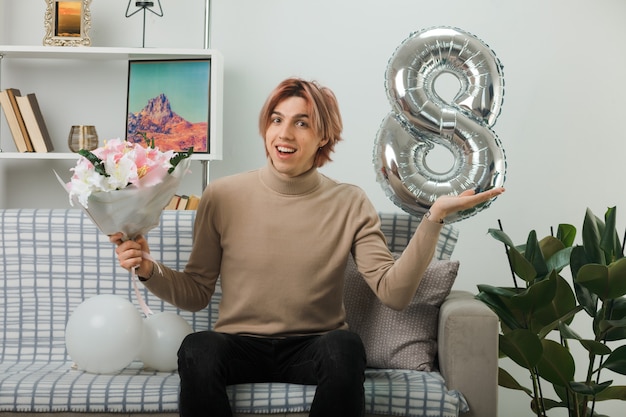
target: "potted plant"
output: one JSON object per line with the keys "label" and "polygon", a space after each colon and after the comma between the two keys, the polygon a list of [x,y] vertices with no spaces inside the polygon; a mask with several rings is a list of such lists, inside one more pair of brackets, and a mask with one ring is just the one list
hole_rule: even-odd
{"label": "potted plant", "polygon": [[[537,416],[546,416],[549,410],[559,407],[567,408],[570,416],[582,417],[599,416],[594,410],[596,401],[615,399],[626,400],[626,386],[616,386],[610,378],[610,372],[626,375],[626,276],[626,262],[615,226],[616,211],[614,207],[607,210],[603,221],[587,209],[582,228],[582,244],[575,246],[576,228],[568,224],[559,224],[556,236],[550,235],[539,240],[534,230],[529,233],[525,244],[515,245],[506,233],[498,229],[490,229],[488,234],[505,245],[513,280],[513,286],[501,286],[479,285],[477,297],[497,314],[501,323],[499,342],[500,355],[507,357],[530,373],[531,387],[522,386],[508,371],[499,368],[499,386],[522,391],[531,397],[530,408]],[[577,314],[585,314],[590,317],[592,337],[581,337],[570,325]],[[586,351],[589,361],[585,364],[575,361],[569,347],[579,343]],[[549,399],[544,396],[545,383],[551,384],[558,399]],[[560,274],[567,267],[571,276],[569,281]],[[579,365],[584,365],[577,375],[576,370]]]}

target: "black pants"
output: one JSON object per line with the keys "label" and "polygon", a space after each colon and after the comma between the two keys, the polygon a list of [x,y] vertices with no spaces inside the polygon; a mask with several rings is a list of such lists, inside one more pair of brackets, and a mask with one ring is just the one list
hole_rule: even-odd
{"label": "black pants", "polygon": [[257,382],[284,382],[317,386],[309,416],[326,417],[361,417],[364,413],[364,390],[365,352],[361,339],[354,333],[343,330],[336,330],[323,335],[276,338],[263,338],[226,334],[210,331],[194,333],[186,337],[178,352],[179,373],[181,378],[179,408],[181,417],[201,416],[206,417],[231,417],[232,413],[226,390],[226,385]]}

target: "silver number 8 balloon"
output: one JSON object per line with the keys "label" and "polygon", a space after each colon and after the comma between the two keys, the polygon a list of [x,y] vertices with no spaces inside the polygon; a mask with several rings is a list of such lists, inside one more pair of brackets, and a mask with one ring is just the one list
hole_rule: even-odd
{"label": "silver number 8 balloon", "polygon": [[[408,213],[422,217],[440,195],[457,195],[468,189],[480,191],[503,185],[506,171],[506,160],[500,141],[491,128],[495,123],[503,103],[504,85],[502,66],[491,49],[473,35],[456,28],[436,27],[413,33],[396,49],[388,64],[385,76],[386,91],[393,110],[384,119],[377,134],[374,149],[374,164],[377,174],[377,180],[393,203]],[[454,157],[452,167],[446,172],[439,172],[428,166],[427,155],[436,145],[446,147]],[[438,95],[435,89],[436,78],[445,73],[451,74],[459,80],[460,89],[450,104]],[[491,201],[468,210],[459,212],[446,218],[449,223],[465,219],[488,207]]]}

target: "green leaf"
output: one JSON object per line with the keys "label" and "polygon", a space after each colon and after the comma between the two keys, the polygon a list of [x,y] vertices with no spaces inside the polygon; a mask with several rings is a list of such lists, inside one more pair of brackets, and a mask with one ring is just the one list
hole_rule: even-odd
{"label": "green leaf", "polygon": [[558,327],[560,323],[567,323],[571,322],[573,318],[578,312],[582,310],[582,306],[575,306],[572,310],[566,313],[551,323],[543,327],[538,333],[538,337],[541,339],[545,338],[550,332]]}
{"label": "green leaf", "polygon": [[504,325],[512,329],[524,328],[525,326],[521,317],[513,312],[511,307],[510,298],[516,293],[512,291],[501,287],[495,287],[488,285],[479,285],[478,287],[480,291],[476,298],[486,304],[499,318]]}
{"label": "green leaf", "polygon": [[526,369],[531,369],[535,367],[541,359],[543,349],[542,344],[536,334],[526,329],[516,329],[503,335],[499,335],[499,350],[516,363]]}
{"label": "green leaf", "polygon": [[626,401],[626,386],[611,386],[601,392],[594,398],[598,401],[613,400],[619,400]]}
{"label": "green leaf", "polygon": [[626,295],[626,258],[621,258],[609,264],[609,283],[610,287],[609,294],[609,298],[616,299],[625,295]]}
{"label": "green leaf", "polygon": [[528,282],[533,281],[537,275],[537,272],[531,262],[527,260],[506,233],[498,229],[491,228],[487,231],[493,238],[503,243],[507,248],[507,255],[512,269],[517,276]]}
{"label": "green leaf", "polygon": [[168,173],[172,173],[175,169],[178,164],[183,160],[188,158],[192,155],[194,151],[194,147],[191,147],[185,151],[180,151],[175,154],[170,160],[170,164],[172,165],[168,171]]}
{"label": "green leaf", "polygon": [[577,283],[588,289],[599,297],[602,301],[621,297],[626,294],[626,258],[622,258],[607,266],[600,264],[588,264],[581,267],[576,278]]}
{"label": "green leaf", "polygon": [[578,382],[570,381],[569,385],[572,391],[578,394],[589,396],[594,396],[601,392],[605,390],[611,385],[613,381],[606,381],[602,383],[598,384],[593,382],[589,384],[582,382]]}
{"label": "green leaf", "polygon": [[592,263],[593,264],[588,264],[581,267],[576,278],[576,282],[589,290],[595,294],[601,299],[603,300],[607,299],[609,280],[609,274],[608,267],[602,264]]}
{"label": "green leaf", "polygon": [[537,271],[531,261],[530,261],[521,253],[515,248],[508,248],[509,259],[513,270],[515,274],[527,282],[532,282],[538,275]]}
{"label": "green leaf", "polygon": [[550,271],[554,270],[558,272],[562,271],[566,266],[570,264],[571,254],[574,248],[568,247],[569,248],[564,248],[557,252],[552,255],[546,262],[547,266]]}
{"label": "green leaf", "polygon": [[548,260],[557,253],[565,248],[562,242],[558,239],[552,236],[547,236],[539,241],[539,246],[544,259]]}
{"label": "green leaf", "polygon": [[563,243],[564,247],[571,247],[575,239],[577,230],[573,225],[567,224],[559,224],[557,231],[557,238]]}
{"label": "green leaf", "polygon": [[105,166],[102,160],[90,151],[85,149],[79,149],[78,154],[84,157],[93,164],[95,172],[105,177],[111,176],[106,172]]}
{"label": "green leaf", "polygon": [[[603,320],[599,321],[598,329],[602,332],[606,332],[608,333],[615,330],[626,329],[626,318],[618,320]],[[624,338],[624,337],[616,339],[611,340],[618,340]]]}
{"label": "green leaf", "polygon": [[542,278],[546,276],[549,272],[545,260],[544,255],[541,249],[541,246],[537,238],[536,232],[533,229],[529,234],[527,239],[526,248],[524,252],[524,257],[532,264],[535,271],[537,277]]}
{"label": "green leaf", "polygon": [[503,243],[508,247],[515,247],[515,245],[508,235],[504,232],[498,229],[497,229],[492,228],[488,229],[488,234],[492,236],[495,239]]}
{"label": "green leaf", "polygon": [[626,375],[626,345],[617,348],[610,354],[602,364],[602,368],[606,368],[623,375]]}
{"label": "green leaf", "polygon": [[[567,408],[567,404],[563,402],[558,402],[554,400],[545,398],[541,398],[542,404],[543,402],[543,406],[542,408],[547,411],[556,408]],[[539,413],[534,399],[532,400],[531,401],[531,409],[535,414],[536,415],[545,415],[541,413]],[[598,416],[593,416],[596,417]]]}
{"label": "green leaf", "polygon": [[583,224],[582,234],[583,246],[586,254],[591,263],[605,264],[604,254],[600,247],[601,233],[604,228],[603,222],[595,216],[591,210],[587,209]]}
{"label": "green leaf", "polygon": [[555,274],[552,274],[551,278],[540,281],[533,284],[524,291],[516,295],[511,298],[511,303],[514,307],[519,309],[524,315],[529,316],[533,315],[535,311],[551,302],[555,295],[557,285],[555,277],[554,279]]}
{"label": "green leaf", "polygon": [[[614,341],[624,339],[626,339],[626,297],[619,297],[621,298],[614,299],[609,309],[610,313],[602,330],[607,332],[604,336],[606,341]],[[599,316],[604,317],[604,310],[606,307],[605,305],[600,311]],[[600,322],[601,329],[603,326],[602,322]]]}
{"label": "green leaf", "polygon": [[543,349],[543,355],[537,365],[538,372],[541,377],[553,384],[561,386],[568,386],[569,382],[573,380],[575,371],[575,362],[569,350],[554,341],[544,338],[541,342]]}
{"label": "green leaf", "polygon": [[611,353],[611,349],[603,343],[594,340],[588,339],[584,339],[580,336],[572,329],[568,325],[564,323],[559,323],[559,330],[562,337],[566,339],[571,339],[578,340],[585,349],[589,352],[593,354],[600,355],[607,355]]}
{"label": "green leaf", "polygon": [[[576,299],[569,283],[554,271],[553,271],[549,278],[549,282],[555,281],[555,290],[552,299],[546,304],[537,309],[532,316],[530,329],[539,333],[547,324],[554,323],[555,328],[559,321],[571,322],[573,316],[565,318],[563,317],[576,308]],[[547,282],[545,280],[541,282]]]}
{"label": "green leaf", "polygon": [[498,368],[498,385],[510,389],[523,391],[527,393],[528,395],[532,396],[532,391],[529,389],[521,385],[516,381],[514,377],[510,375],[507,371],[502,368]]}
{"label": "green leaf", "polygon": [[612,262],[622,257],[622,248],[616,230],[616,207],[607,208],[605,215],[605,227],[604,232],[601,237],[600,246],[603,251],[608,262]]}

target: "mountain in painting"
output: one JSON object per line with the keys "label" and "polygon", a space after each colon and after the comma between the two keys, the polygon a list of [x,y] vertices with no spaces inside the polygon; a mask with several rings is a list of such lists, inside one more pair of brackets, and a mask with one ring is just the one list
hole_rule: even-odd
{"label": "mountain in painting", "polygon": [[156,146],[163,151],[169,150],[182,151],[193,147],[195,152],[208,152],[207,134],[209,125],[205,122],[193,123],[186,120],[172,110],[170,102],[164,94],[160,95],[149,100],[146,106],[137,113],[129,113],[127,121],[127,140],[131,142],[142,142],[144,132],[149,139],[154,139]]}

